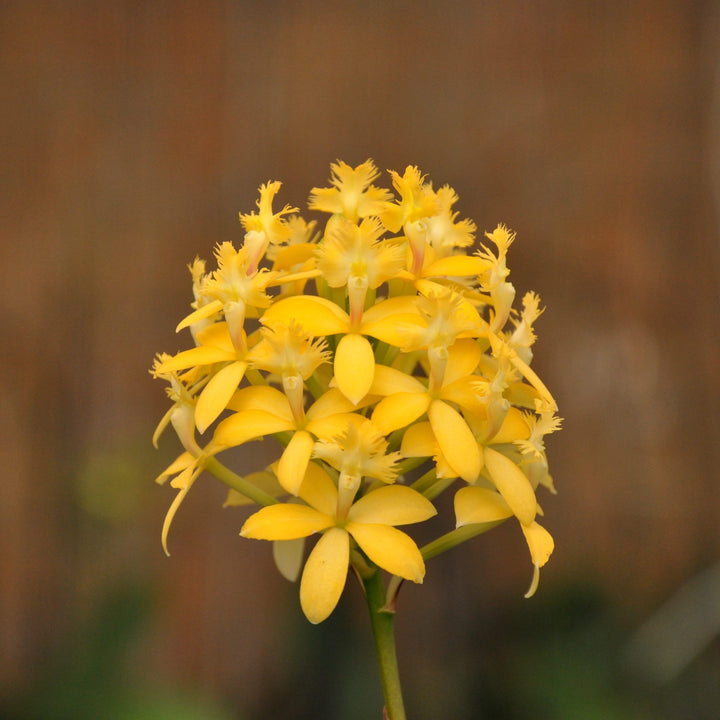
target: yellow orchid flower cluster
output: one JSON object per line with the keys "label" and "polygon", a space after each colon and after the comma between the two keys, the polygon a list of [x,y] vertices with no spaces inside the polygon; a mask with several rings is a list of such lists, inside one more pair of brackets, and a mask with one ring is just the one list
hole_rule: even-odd
{"label": "yellow orchid flower cluster", "polygon": [[[330,215],[320,232],[288,205],[272,210],[280,182],[261,185],[257,212],[239,215],[246,235],[238,250],[228,241],[215,247],[216,270],[208,271],[202,260],[192,262],[193,310],[177,327],[190,329],[195,346],[172,356],[158,355],[152,373],[169,383],[170,406],[153,440],[171,423],[185,450],[157,479],[179,490],[165,520],[161,539],[167,552],[167,532],[178,507],[203,469],[231,487],[226,505],[261,504],[242,526],[242,537],[274,541],[274,558],[283,575],[294,580],[301,574],[300,603],[309,621],[318,623],[330,616],[343,591],[349,566],[362,578],[383,569],[393,576],[389,588],[397,588],[403,578],[420,584],[425,574],[425,560],[514,516],[526,539],[534,568],[530,596],[553,549],[552,536],[540,525],[536,489],[542,485],[554,493],[543,438],[560,427],[554,399],[531,367],[534,323],[542,312],[538,296],[527,292],[517,309],[506,260],[515,235],[502,224],[485,234],[488,242],[471,254],[476,225],[452,210],[459,197],[449,185],[435,190],[415,166],[390,174],[395,192],[373,185],[380,173],[370,159],[354,168],[342,162],[331,165],[330,187],[312,189],[308,209]],[[278,461],[241,477],[217,460],[222,452],[270,436],[279,441]],[[399,526],[422,522],[437,514],[435,498],[453,488],[456,527],[421,549]],[[305,559],[307,537],[320,536]]]}

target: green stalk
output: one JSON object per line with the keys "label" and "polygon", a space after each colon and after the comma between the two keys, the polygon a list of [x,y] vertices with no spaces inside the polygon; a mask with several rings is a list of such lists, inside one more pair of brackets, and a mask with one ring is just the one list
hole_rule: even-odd
{"label": "green stalk", "polygon": [[386,594],[382,574],[379,570],[367,578],[363,579],[369,609],[385,702],[385,717],[389,720],[406,720],[406,716],[403,701],[395,646],[394,625],[395,612],[389,612],[384,608]]}
{"label": "green stalk", "polygon": [[249,482],[229,469],[214,457],[210,456],[205,459],[203,463],[204,469],[226,485],[259,504],[265,506],[278,503],[277,499],[257,486]]}
{"label": "green stalk", "polygon": [[486,532],[502,523],[505,519],[483,523],[475,523],[462,526],[445,534],[421,548],[421,553],[424,560],[427,560],[449,550],[466,541],[478,535]]}

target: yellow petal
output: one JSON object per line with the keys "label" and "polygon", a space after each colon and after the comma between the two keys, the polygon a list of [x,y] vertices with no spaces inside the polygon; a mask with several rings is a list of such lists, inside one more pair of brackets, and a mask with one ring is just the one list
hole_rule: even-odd
{"label": "yellow petal", "polygon": [[247,367],[247,362],[234,362],[218,371],[207,384],[199,396],[195,409],[195,423],[200,433],[204,433],[207,428],[226,408],[232,396],[236,391]]}
{"label": "yellow petal", "polygon": [[521,524],[521,526],[530,551],[533,563],[539,567],[544,566],[549,559],[554,549],[554,540],[548,531],[536,522],[534,522],[527,526]]}
{"label": "yellow petal", "polygon": [[234,414],[222,421],[217,427],[213,436],[212,444],[215,448],[222,447],[232,447],[240,445],[251,440],[265,435],[294,429],[294,423],[262,410],[245,410]]}
{"label": "yellow petal", "polygon": [[278,324],[289,325],[293,319],[302,326],[305,331],[318,336],[335,334],[346,332],[349,326],[349,316],[335,303],[320,297],[303,295],[290,297],[277,301],[266,310],[261,320],[265,324],[271,326]]}
{"label": "yellow petal", "polygon": [[482,350],[478,342],[470,338],[462,338],[457,340],[448,350],[448,360],[445,368],[444,379],[444,385],[448,385],[458,379],[472,374],[480,361],[482,354]]}
{"label": "yellow petal", "polygon": [[523,525],[530,525],[534,520],[537,510],[537,504],[534,490],[528,478],[514,462],[501,453],[490,447],[486,447],[484,456],[486,468],[493,482],[516,516]]}
{"label": "yellow petal", "polygon": [[423,415],[427,410],[431,400],[430,396],[426,393],[413,393],[399,392],[384,398],[377,404],[372,415],[372,422],[386,435],[399,428],[405,427]]}
{"label": "yellow petal", "polygon": [[210,346],[227,350],[229,352],[237,352],[233,342],[228,323],[224,321],[211,324],[197,331],[197,345]]}
{"label": "yellow petal", "polygon": [[185,470],[172,481],[172,486],[179,489],[179,491],[171,504],[165,517],[161,534],[161,540],[163,549],[166,555],[170,555],[167,546],[167,539],[170,527],[177,511],[199,474],[201,470],[190,467]]}
{"label": "yellow petal", "polygon": [[454,496],[454,506],[457,526],[498,521],[512,516],[513,512],[500,494],[495,491],[475,486],[469,486],[460,489]]}
{"label": "yellow petal", "polygon": [[263,410],[279,417],[292,420],[293,416],[287,396],[277,389],[269,386],[250,386],[238,390],[228,404],[228,408],[235,411],[254,410]]}
{"label": "yellow petal", "polygon": [[411,344],[414,337],[426,329],[426,324],[419,314],[399,314],[388,316],[369,323],[364,316],[362,324],[362,332],[395,347],[404,347]]}
{"label": "yellow petal", "polygon": [[273,559],[280,573],[289,581],[295,582],[299,576],[303,561],[305,542],[305,538],[298,538],[291,540],[281,540],[273,542]]}
{"label": "yellow petal", "polygon": [[349,423],[359,416],[352,413],[341,413],[319,418],[307,423],[306,428],[318,438],[322,440],[329,440],[343,433],[347,428]]}
{"label": "yellow petal", "polygon": [[415,295],[402,295],[382,301],[365,310],[363,317],[363,323],[367,322],[369,324],[378,322],[390,316],[401,315],[406,314],[419,317],[417,308]]}
{"label": "yellow petal", "polygon": [[236,359],[236,353],[215,347],[200,346],[181,352],[159,365],[156,369],[157,374],[168,373],[192,367],[206,365],[219,362],[223,362]]}
{"label": "yellow petal", "polygon": [[308,536],[332,526],[334,522],[333,518],[308,506],[292,503],[283,504],[279,503],[262,508],[247,519],[241,530],[240,535],[244,537],[262,540],[289,540]]}
{"label": "yellow petal", "polygon": [[429,422],[421,422],[413,425],[405,431],[401,445],[401,454],[405,457],[433,457],[439,450],[436,439]]}
{"label": "yellow petal", "polygon": [[391,573],[417,583],[422,583],[425,572],[424,560],[415,542],[405,533],[393,527],[381,524],[367,524],[356,522],[348,522],[346,528],[361,548],[374,563]]}
{"label": "yellow petal", "polygon": [[341,338],[336,350],[334,365],[335,375],[335,381],[338,388],[350,401],[356,404],[367,394],[372,384],[375,368],[375,360],[373,351],[369,341],[364,337],[356,333],[349,333]]}
{"label": "yellow petal", "polygon": [[482,467],[483,462],[480,447],[466,422],[461,415],[447,404],[438,400],[431,402],[428,412],[429,420],[441,451],[450,466],[457,474],[467,482],[472,483],[476,481]]}
{"label": "yellow petal", "polygon": [[182,320],[176,328],[176,332],[197,322],[211,316],[223,309],[223,302],[219,300],[215,300],[199,308]]}
{"label": "yellow petal", "polygon": [[534,521],[531,525],[527,526],[521,525],[524,534],[530,550],[534,568],[533,577],[529,588],[525,595],[526,598],[532,597],[536,592],[539,582],[539,568],[546,563],[554,549],[554,542],[551,535],[543,528]]}
{"label": "yellow petal", "polygon": [[364,312],[362,322],[362,332],[394,346],[402,346],[406,344],[408,332],[413,328],[427,326],[417,309],[416,295],[402,295],[381,302],[369,308]]}
{"label": "yellow petal", "polygon": [[353,504],[348,513],[348,520],[353,522],[366,523],[374,523],[393,526],[421,522],[437,514],[434,505],[422,495],[416,491],[406,486],[396,485],[387,485],[379,488],[366,494]]}
{"label": "yellow petal", "polygon": [[297,496],[304,478],[315,442],[308,431],[297,431],[283,452],[278,465],[277,473],[279,483],[285,490],[293,495]]}
{"label": "yellow petal", "polygon": [[336,388],[330,388],[319,398],[313,404],[307,411],[306,416],[309,421],[323,418],[332,415],[353,412],[357,407],[352,403]]}
{"label": "yellow petal", "polygon": [[172,462],[156,479],[157,484],[162,484],[166,482],[168,478],[188,468],[196,463],[196,458],[189,452],[185,451]]}
{"label": "yellow petal", "polygon": [[340,528],[331,528],[321,537],[308,558],[303,573],[300,588],[300,599],[302,610],[311,623],[316,624],[326,619],[336,607],[345,585],[349,560],[349,537],[347,532]]}
{"label": "yellow petal", "polygon": [[313,258],[317,247],[316,243],[299,243],[281,248],[278,252],[273,265],[273,270],[287,270],[303,263],[307,260]]}
{"label": "yellow petal", "polygon": [[504,395],[509,402],[513,405],[534,410],[536,405],[536,401],[540,399],[540,395],[536,389],[527,383],[522,382],[511,383]]}
{"label": "yellow petal", "polygon": [[326,470],[317,463],[309,462],[300,490],[300,497],[311,506],[328,515],[334,515],[337,508],[337,501],[338,493],[336,485]]}
{"label": "yellow petal", "polygon": [[423,269],[423,275],[427,277],[436,276],[451,276],[458,277],[462,276],[479,275],[486,271],[491,265],[488,260],[475,256],[455,255],[442,258],[433,262]]}
{"label": "yellow petal", "polygon": [[488,440],[493,444],[508,443],[521,439],[527,439],[530,433],[530,429],[526,420],[522,412],[516,408],[510,407],[507,412],[500,428],[496,434]]}
{"label": "yellow petal", "polygon": [[426,387],[416,378],[401,371],[391,367],[383,365],[376,365],[373,382],[369,391],[371,395],[380,395],[385,396],[400,392],[421,393],[426,391]]}

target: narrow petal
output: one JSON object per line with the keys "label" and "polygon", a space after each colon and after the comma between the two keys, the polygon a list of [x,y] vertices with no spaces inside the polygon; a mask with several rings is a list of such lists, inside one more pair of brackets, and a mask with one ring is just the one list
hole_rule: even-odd
{"label": "narrow petal", "polygon": [[182,320],[176,328],[176,332],[197,322],[212,316],[223,308],[223,302],[219,300],[215,300],[199,308]]}
{"label": "narrow petal", "polygon": [[411,328],[418,325],[425,326],[425,322],[418,311],[415,295],[401,295],[380,302],[367,309],[363,314],[362,329],[364,333],[396,347],[405,344],[405,338],[404,327]]}
{"label": "narrow petal", "polygon": [[401,454],[405,457],[432,457],[437,454],[439,449],[436,439],[429,422],[421,422],[413,425],[406,430],[403,437],[401,445]]}
{"label": "narrow petal", "polygon": [[314,243],[299,243],[287,246],[282,248],[278,252],[273,265],[273,270],[288,270],[303,263],[309,259],[313,258],[317,245]]}
{"label": "narrow petal", "polygon": [[335,303],[320,297],[303,295],[290,297],[277,301],[268,308],[262,317],[262,323],[271,326],[278,323],[288,325],[293,319],[302,326],[305,331],[315,335],[322,336],[347,332],[349,325],[349,316]]}
{"label": "narrow petal", "polygon": [[295,582],[299,576],[303,560],[305,544],[305,538],[298,538],[290,540],[279,540],[273,542],[273,558],[280,573],[289,581]]}
{"label": "narrow petal", "polygon": [[351,402],[336,388],[330,388],[319,398],[313,404],[307,411],[306,416],[309,421],[333,415],[352,412],[356,410],[356,406]]}
{"label": "narrow petal", "polygon": [[338,493],[336,485],[326,470],[317,463],[309,462],[300,490],[300,497],[311,506],[328,515],[334,515],[336,510]]}
{"label": "narrow petal", "polygon": [[395,430],[406,426],[413,422],[427,412],[431,399],[427,393],[412,393],[400,392],[384,398],[378,403],[372,415],[372,422],[386,435]]}
{"label": "narrow petal", "polygon": [[509,506],[499,493],[489,489],[473,486],[469,486],[460,489],[454,496],[454,506],[457,526],[498,521],[511,517],[513,513]]}
{"label": "narrow petal", "polygon": [[446,479],[458,477],[458,473],[449,465],[439,447],[429,422],[418,422],[408,428],[404,433],[400,451],[404,457],[432,457],[436,464],[437,479]]}
{"label": "narrow petal", "polygon": [[321,537],[308,558],[303,573],[300,588],[300,598],[302,610],[311,623],[316,624],[326,619],[336,607],[345,586],[349,561],[349,535],[343,528],[331,528]]}
{"label": "narrow petal", "polygon": [[467,256],[462,254],[445,257],[435,261],[423,269],[423,275],[427,277],[438,276],[452,276],[457,277],[464,276],[479,275],[486,271],[490,266],[490,262],[486,259],[475,256]]}
{"label": "narrow petal", "polygon": [[179,507],[200,473],[200,469],[189,467],[172,481],[172,486],[179,489],[179,491],[171,504],[165,517],[161,534],[161,540],[163,549],[166,555],[170,555],[167,546],[167,539],[170,527],[177,511]]}
{"label": "narrow petal", "polygon": [[419,314],[399,314],[386,316],[373,321],[367,321],[367,311],[363,317],[362,332],[395,347],[404,347],[411,343],[413,337],[426,328],[426,324]]}
{"label": "narrow petal", "polygon": [[238,390],[233,396],[228,405],[229,409],[237,411],[252,410],[263,410],[277,416],[291,421],[293,416],[287,396],[277,389],[269,386],[250,386]]}
{"label": "narrow petal", "polygon": [[472,483],[476,481],[482,466],[482,457],[480,447],[463,417],[446,403],[436,400],[431,403],[428,412],[429,420],[439,446],[446,460],[456,473],[467,482]]}
{"label": "narrow petal", "polygon": [[162,363],[156,369],[156,373],[160,374],[172,372],[188,368],[236,359],[236,353],[221,348],[206,346],[200,346],[181,352]]}
{"label": "narrow petal", "polygon": [[232,396],[237,390],[248,364],[244,362],[233,362],[217,372],[202,390],[195,408],[195,423],[200,433],[204,433],[208,426],[213,423],[226,408]]}
{"label": "narrow petal", "polygon": [[262,508],[247,519],[241,530],[240,535],[249,538],[263,540],[287,540],[305,537],[330,527],[334,524],[333,518],[310,507],[294,503],[269,505]]}
{"label": "narrow petal", "polygon": [[539,581],[539,570],[548,560],[554,548],[554,542],[552,536],[541,526],[534,521],[531,525],[527,526],[521,525],[524,534],[530,550],[534,568],[533,577],[529,588],[525,595],[526,598],[532,597],[535,593],[537,589]]}
{"label": "narrow petal", "polygon": [[426,387],[416,378],[408,374],[394,368],[383,365],[376,365],[373,381],[370,390],[370,394],[386,396],[399,392],[421,393],[426,391]]}
{"label": "narrow petal", "polygon": [[314,444],[314,440],[308,431],[297,431],[283,452],[278,465],[277,473],[279,483],[285,490],[293,495],[297,496],[304,478],[312,452]]}
{"label": "narrow petal", "polygon": [[235,413],[221,422],[217,427],[213,436],[212,443],[214,447],[233,447],[266,435],[294,429],[294,423],[262,410],[246,410]]}
{"label": "narrow petal", "polygon": [[534,522],[527,526],[521,526],[530,551],[533,563],[540,567],[544,566],[549,559],[554,549],[554,540],[548,531],[536,522]]}
{"label": "narrow petal", "polygon": [[336,383],[341,392],[351,401],[356,404],[367,394],[372,384],[375,368],[375,360],[373,351],[369,341],[364,337],[356,333],[349,333],[340,340],[336,350],[334,366]]}
{"label": "narrow petal", "polygon": [[160,484],[164,484],[168,478],[188,468],[196,463],[196,458],[189,452],[185,451],[172,462],[156,479],[156,483]]}
{"label": "narrow petal", "polygon": [[530,525],[534,520],[537,510],[537,503],[534,490],[528,478],[514,462],[501,453],[488,446],[485,450],[485,465],[493,482],[516,516],[524,526]]}
{"label": "narrow petal", "polygon": [[470,338],[462,338],[457,340],[448,350],[448,359],[445,370],[444,377],[444,385],[448,385],[458,379],[466,376],[472,374],[480,361],[482,354],[482,350],[478,342]]}
{"label": "narrow petal", "polygon": [[417,583],[422,583],[425,572],[424,560],[415,542],[405,533],[393,527],[381,524],[368,524],[356,522],[349,522],[346,526],[347,531],[351,534],[361,548],[374,563],[392,574],[399,576]]}
{"label": "narrow petal", "polygon": [[421,494],[407,486],[395,485],[387,485],[379,488],[365,495],[352,505],[348,513],[348,520],[353,522],[382,524],[391,526],[422,522],[437,514],[435,506]]}
{"label": "narrow petal", "polygon": [[406,314],[420,317],[417,308],[415,295],[402,295],[379,302],[366,310],[363,315],[363,323],[375,323],[387,317],[400,314],[402,315]]}
{"label": "narrow petal", "polygon": [[530,434],[530,428],[522,412],[514,407],[510,407],[507,412],[499,430],[489,441],[494,444],[507,443],[528,438]]}
{"label": "narrow petal", "polygon": [[349,422],[353,422],[359,416],[353,413],[342,413],[319,418],[307,423],[306,428],[319,439],[324,440],[328,440],[341,434],[347,429]]}

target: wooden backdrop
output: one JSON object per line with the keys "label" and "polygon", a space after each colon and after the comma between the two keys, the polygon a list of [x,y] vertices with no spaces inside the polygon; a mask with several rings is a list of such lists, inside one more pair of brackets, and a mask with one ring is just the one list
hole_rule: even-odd
{"label": "wooden backdrop", "polygon": [[[186,265],[197,253],[209,259],[215,242],[242,239],[237,213],[252,210],[260,182],[283,180],[281,200],[304,207],[310,187],[327,183],[330,162],[340,158],[355,165],[371,156],[382,169],[417,164],[436,184],[451,183],[460,195],[460,211],[486,230],[504,221],[519,233],[509,259],[517,292],[536,289],[548,308],[538,324],[537,368],[558,399],[566,428],[547,443],[559,495],[542,502],[558,549],[542,576],[540,592],[576,579],[593,584],[638,620],[719,555],[719,368],[720,14],[717,3],[674,0],[503,2],[132,2],[116,2],[4,2],[0,8],[1,191],[0,196],[0,468],[0,691],[32,688],[47,656],[66,652],[112,598],[130,586],[148,590],[150,619],[126,650],[139,677],[222,692],[252,717],[283,684],[299,619],[296,590],[274,574],[268,547],[237,538],[243,514],[220,508],[224,492],[209,479],[199,482],[175,520],[169,560],[160,553],[159,529],[172,493],[151,481],[177,449],[169,435],[157,453],[150,446],[151,429],[166,409],[162,388],[147,375],[154,353],[183,347],[173,330],[191,298]],[[423,588],[408,588],[401,634],[413,657],[450,653],[462,640],[465,619],[520,600],[530,576],[521,535],[508,525],[433,565]]]}

